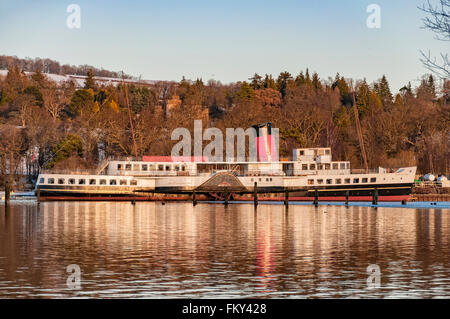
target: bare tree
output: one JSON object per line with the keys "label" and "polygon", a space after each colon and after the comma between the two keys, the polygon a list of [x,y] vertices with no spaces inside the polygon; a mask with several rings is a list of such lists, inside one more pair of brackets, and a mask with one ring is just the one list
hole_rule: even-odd
{"label": "bare tree", "polygon": [[43,95],[45,109],[49,112],[53,119],[56,120],[59,116],[61,112],[64,108],[70,101],[71,95],[68,91],[68,85],[65,83],[59,87],[55,82],[49,80],[49,84],[41,90]]}
{"label": "bare tree", "polygon": [[[424,28],[428,29],[434,32],[437,40],[444,41],[450,41],[450,0],[439,0],[438,4],[434,5],[429,0],[421,7],[418,8],[428,15],[423,20],[424,24]],[[442,79],[446,79],[450,78],[450,61],[447,53],[440,53],[440,58],[432,57],[430,52],[426,53],[421,51],[422,56],[421,61],[426,68]]]}

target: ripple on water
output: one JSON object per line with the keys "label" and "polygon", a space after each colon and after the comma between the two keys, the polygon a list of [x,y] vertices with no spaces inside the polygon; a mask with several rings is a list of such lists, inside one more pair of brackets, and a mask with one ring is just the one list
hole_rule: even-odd
{"label": "ripple on water", "polygon": [[[287,214],[282,205],[259,205],[256,212],[251,204],[230,205],[226,210],[222,205],[199,205],[195,207],[188,203],[169,203],[163,206],[156,203],[138,203],[134,206],[128,203],[43,202],[40,206],[28,203],[12,205],[9,216],[0,215],[0,297],[9,298],[25,297],[48,298],[262,298],[437,298],[450,296],[450,209],[434,209],[393,207],[355,207],[327,206],[327,214],[319,214],[315,208],[307,205],[292,205]],[[78,264],[81,270],[81,289],[74,291],[67,288],[67,267],[71,264]],[[380,266],[380,288],[369,289],[367,267],[370,263]]]}

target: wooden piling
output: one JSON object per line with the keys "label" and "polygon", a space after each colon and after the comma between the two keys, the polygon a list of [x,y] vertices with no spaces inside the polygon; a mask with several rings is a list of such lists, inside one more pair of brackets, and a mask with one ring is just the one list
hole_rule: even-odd
{"label": "wooden piling", "polygon": [[193,206],[196,206],[197,205],[196,194],[195,189],[192,194],[192,200]]}
{"label": "wooden piling", "polygon": [[378,191],[376,188],[373,190],[372,197],[372,204],[374,205],[378,205]]}
{"label": "wooden piling", "polygon": [[285,193],[285,197],[284,204],[286,207],[287,209],[289,205],[289,191],[286,190]]}
{"label": "wooden piling", "polygon": [[258,195],[257,186],[257,182],[255,182],[254,185],[254,195],[253,193],[254,199],[254,206],[256,207],[258,204]]}
{"label": "wooden piling", "polygon": [[318,196],[319,198],[318,194],[318,190],[316,189],[315,189],[314,194],[314,200],[313,204],[314,204],[316,208],[318,205],[318,201],[319,203]]}
{"label": "wooden piling", "polygon": [[226,208],[228,205],[228,193],[225,193],[224,198],[224,204]]}
{"label": "wooden piling", "polygon": [[348,206],[349,202],[349,192],[347,189],[346,194],[345,205]]}
{"label": "wooden piling", "polygon": [[5,185],[5,208],[9,206],[10,202],[10,186],[8,182]]}

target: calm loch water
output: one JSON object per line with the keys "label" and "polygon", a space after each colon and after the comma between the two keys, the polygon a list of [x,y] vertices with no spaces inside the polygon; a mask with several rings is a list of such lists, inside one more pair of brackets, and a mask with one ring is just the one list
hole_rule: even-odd
{"label": "calm loch water", "polygon": [[[287,213],[283,205],[261,205],[255,210],[252,204],[231,204],[226,209],[223,205],[203,204],[194,207],[189,203],[137,203],[134,207],[130,203],[46,202],[37,207],[36,203],[13,204],[5,215],[2,205],[0,216],[0,298],[7,298],[104,298],[306,298],[339,298],[402,297],[413,298],[450,297],[450,209],[429,209],[320,206],[291,205]],[[74,264],[81,268],[80,290],[69,290],[67,266]],[[372,264],[380,267],[380,286],[369,288],[367,267]]]}

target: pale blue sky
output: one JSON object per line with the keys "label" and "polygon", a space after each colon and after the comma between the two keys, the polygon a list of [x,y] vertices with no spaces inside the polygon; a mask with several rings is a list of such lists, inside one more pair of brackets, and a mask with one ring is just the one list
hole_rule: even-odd
{"label": "pale blue sky", "polygon": [[[200,77],[206,80],[213,78],[224,83],[245,80],[255,73],[276,75],[285,70],[295,75],[307,68],[318,72],[323,80],[339,72],[346,77],[361,79],[365,77],[371,82],[386,74],[394,92],[409,81],[417,86],[417,79],[428,72],[419,61],[421,49],[430,50],[437,55],[441,52],[449,52],[449,43],[437,41],[431,32],[421,29],[423,13],[416,8],[425,0],[373,0],[269,1],[201,0],[121,1],[62,1],[42,1],[0,0],[0,54],[22,57],[47,57],[65,64],[88,64],[116,71],[123,70],[129,74],[153,80],[180,80],[183,75],[193,79]],[[370,29],[365,25],[368,14],[365,9],[371,2],[381,6],[381,29]],[[66,25],[67,14],[66,9],[71,2],[81,6],[81,29],[69,29]]]}

